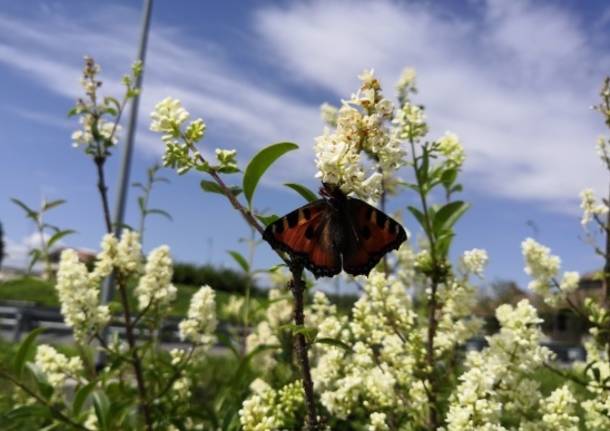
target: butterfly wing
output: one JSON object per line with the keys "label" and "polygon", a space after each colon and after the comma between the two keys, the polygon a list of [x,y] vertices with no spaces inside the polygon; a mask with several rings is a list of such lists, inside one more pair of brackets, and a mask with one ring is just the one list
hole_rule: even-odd
{"label": "butterfly wing", "polygon": [[267,226],[263,237],[272,247],[289,253],[292,258],[299,261],[314,274],[316,278],[322,276],[332,276],[338,274],[341,270],[339,254],[334,237],[332,210],[329,205],[323,198],[295,210]]}
{"label": "butterfly wing", "polygon": [[343,269],[351,275],[367,275],[370,271],[388,251],[398,248],[407,238],[404,228],[397,222],[381,211],[361,200],[353,198],[348,198],[347,205],[347,222],[348,226],[343,254]]}

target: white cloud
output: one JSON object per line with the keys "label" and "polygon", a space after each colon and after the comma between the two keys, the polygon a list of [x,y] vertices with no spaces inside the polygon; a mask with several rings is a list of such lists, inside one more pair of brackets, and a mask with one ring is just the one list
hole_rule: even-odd
{"label": "white cloud", "polygon": [[[137,144],[141,150],[159,156],[162,151],[162,143],[157,136],[148,131],[148,114],[157,102],[169,95],[179,98],[193,115],[203,117],[215,142],[204,142],[203,146],[236,147],[247,156],[257,149],[279,140],[289,140],[301,143],[307,155],[289,156],[293,160],[308,160],[310,163],[292,163],[290,173],[313,178],[313,164],[310,145],[321,127],[317,106],[304,103],[274,87],[269,81],[261,82],[254,80],[237,65],[229,64],[224,57],[223,47],[193,41],[176,29],[155,23],[150,38],[140,111],[139,135]],[[82,22],[67,20],[65,16],[49,13],[43,25],[28,19],[0,15],[0,62],[17,69],[51,92],[73,100],[81,93],[78,87],[82,55],[91,54],[102,66],[103,94],[122,94],[118,79],[129,66],[135,53],[136,39],[135,30],[139,22],[139,12],[129,8],[112,6],[100,8],[94,19],[89,19]],[[35,112],[29,118],[49,125],[49,118],[42,113]],[[213,148],[204,149],[204,153],[213,153]]]}
{"label": "white cloud", "polygon": [[594,139],[603,130],[601,118],[588,109],[597,99],[596,93],[610,58],[602,47],[594,45],[589,23],[580,22],[575,13],[552,6],[523,1],[486,1],[477,3],[476,18],[448,13],[432,5],[391,2],[330,2],[315,1],[283,7],[270,7],[260,11],[255,22],[259,33],[281,66],[298,79],[305,79],[333,92],[339,97],[346,97],[356,86],[355,76],[364,68],[374,67],[389,88],[405,65],[415,66],[419,72],[420,100],[426,105],[433,137],[448,129],[459,133],[470,156],[466,166],[467,185],[489,194],[539,201],[560,210],[575,210],[578,191],[589,184],[605,188],[606,176],[594,152]]}
{"label": "white cloud", "polygon": [[[592,185],[599,189],[605,185],[605,175],[593,152],[595,137],[603,130],[601,119],[590,111],[604,68],[610,67],[610,57],[597,44],[591,29],[603,25],[603,16],[598,24],[579,22],[578,15],[552,5],[521,1],[474,1],[476,15],[459,16],[433,3],[366,2],[344,1],[330,2],[314,1],[266,7],[253,14],[250,40],[262,65],[281,72],[264,80],[228,59],[226,46],[198,40],[176,28],[155,21],[151,34],[138,140],[139,149],[158,156],[163,148],[157,137],[147,131],[148,115],[155,103],[168,95],[180,98],[193,115],[206,119],[210,138],[203,146],[235,147],[245,156],[266,144],[280,140],[292,140],[300,143],[303,151],[290,155],[274,178],[312,179],[314,171],[311,147],[314,137],[321,133],[317,102],[306,102],[280,85],[289,79],[301,90],[316,88],[332,92],[336,104],[340,98],[347,98],[357,87],[357,75],[365,68],[374,67],[385,84],[387,95],[405,64],[418,68],[422,103],[426,104],[433,137],[451,129],[463,139],[469,156],[466,167],[466,186],[488,194],[542,202],[557,209],[576,208],[579,189]],[[79,93],[78,84],[82,54],[92,54],[104,66],[105,92],[120,93],[119,76],[124,73],[135,53],[140,16],[137,10],[121,6],[100,6],[75,21],[62,10],[47,9],[42,19],[0,15],[0,62],[15,69],[53,93],[72,100]],[[36,121],[50,123],[44,113],[34,113]]]}

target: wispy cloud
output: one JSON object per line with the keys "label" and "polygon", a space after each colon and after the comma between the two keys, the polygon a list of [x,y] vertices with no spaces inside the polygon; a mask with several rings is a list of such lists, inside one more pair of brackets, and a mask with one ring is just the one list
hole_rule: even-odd
{"label": "wispy cloud", "polygon": [[596,91],[610,63],[610,58],[604,46],[597,44],[590,23],[580,22],[578,16],[557,6],[525,1],[504,2],[491,0],[476,3],[476,13],[465,17],[448,13],[435,4],[384,2],[326,2],[318,1],[266,8],[258,13],[256,23],[259,33],[277,60],[278,67],[285,67],[292,76],[312,82],[344,98],[356,85],[354,77],[364,68],[374,67],[386,84],[393,83],[405,65],[415,66],[420,73],[421,101],[426,104],[433,137],[448,129],[461,135],[469,155],[466,171],[468,185],[488,194],[540,201],[557,209],[572,210],[579,190],[587,185],[604,186],[605,176],[593,149],[595,138],[602,130],[601,119],[588,108],[597,98]]}
{"label": "wispy cloud", "polygon": [[[426,104],[434,138],[449,129],[461,135],[469,155],[466,171],[467,185],[484,193],[540,202],[558,209],[575,208],[575,197],[583,186],[604,184],[603,172],[593,152],[593,141],[602,130],[600,119],[587,108],[596,100],[596,91],[603,73],[610,65],[610,58],[591,30],[608,24],[602,16],[597,23],[582,23],[573,13],[558,6],[524,1],[488,1],[474,2],[475,13],[464,16],[445,11],[435,3],[417,3],[346,1],[329,2],[315,1],[265,7],[253,13],[251,28],[244,29],[264,66],[287,72],[282,79],[294,77],[293,88],[310,89],[315,87],[334,95],[335,103],[357,89],[357,76],[364,68],[375,67],[388,92],[405,64],[415,66],[419,71],[422,102]],[[293,140],[302,144],[304,151],[291,155],[286,165],[291,177],[312,178],[311,142],[321,131],[317,102],[307,101],[272,80],[261,81],[228,57],[220,40],[203,43],[179,29],[155,21],[150,41],[138,145],[145,153],[159,155],[162,149],[159,140],[147,131],[147,116],[156,102],[169,95],[180,98],[193,114],[204,117],[209,127],[208,146],[236,147],[245,154],[276,140]],[[119,78],[134,56],[140,12],[128,7],[100,5],[83,18],[73,21],[64,11],[44,10],[44,20],[37,20],[35,14],[21,17],[0,15],[0,63],[20,71],[45,90],[70,99],[77,97],[82,54],[92,54],[104,65],[105,89],[112,94],[120,91]],[[39,121],[50,123],[43,113],[32,113]]]}

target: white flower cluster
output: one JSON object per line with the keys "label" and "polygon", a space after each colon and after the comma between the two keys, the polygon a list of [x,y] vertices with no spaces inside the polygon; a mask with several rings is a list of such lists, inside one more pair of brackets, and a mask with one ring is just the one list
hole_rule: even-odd
{"label": "white flower cluster", "polygon": [[[73,147],[77,148],[81,146],[89,146],[95,143],[95,140],[92,129],[96,121],[94,116],[90,114],[84,114],[78,119],[81,125],[81,129],[74,131],[71,136],[73,143]],[[102,139],[107,143],[111,145],[116,145],[118,142],[118,135],[122,129],[120,125],[107,121],[100,117],[97,121],[97,131]]]}
{"label": "white flower cluster", "polygon": [[180,128],[184,122],[188,119],[190,115],[182,105],[180,100],[168,97],[156,104],[154,110],[150,115],[152,120],[150,126],[150,130],[166,134],[175,137],[179,136],[180,132]]}
{"label": "white flower cluster", "polygon": [[[261,345],[280,345],[278,334],[282,325],[291,321],[293,310],[292,303],[289,295],[285,294],[278,288],[269,289],[268,295],[270,304],[265,313],[265,317],[246,338],[246,351],[251,352]],[[269,350],[259,354],[253,359],[259,369],[268,370],[275,366],[276,361],[272,351]],[[271,272],[273,273],[278,285],[285,285],[284,273],[280,271]]]}
{"label": "white flower cluster", "polygon": [[171,303],[176,298],[177,290],[175,286],[171,283],[173,272],[172,260],[168,246],[164,245],[155,249],[149,253],[143,276],[140,279],[135,289],[135,293],[138,301],[138,309],[143,310],[149,308],[157,315],[167,310]]}
{"label": "white flower cluster", "polygon": [[447,131],[444,136],[437,140],[438,151],[446,158],[449,166],[458,168],[461,167],[465,159],[465,151],[457,135]]}
{"label": "white flower cluster", "polygon": [[565,385],[551,392],[550,396],[542,401],[542,422],[549,431],[555,430],[570,431],[579,431],[579,417],[575,414],[576,400],[574,396],[566,385]]}
{"label": "white flower cluster", "polygon": [[439,286],[438,295],[439,302],[443,304],[438,321],[437,334],[435,338],[435,349],[437,357],[441,357],[444,353],[449,352],[461,345],[474,336],[479,332],[483,324],[482,319],[472,316],[472,311],[476,304],[477,300],[477,290],[471,285],[465,283],[449,282]]}
{"label": "white flower cluster", "polygon": [[462,262],[465,270],[469,273],[474,274],[481,277],[484,270],[488,260],[488,253],[484,250],[475,248],[471,250],[465,251],[462,258]]}
{"label": "white flower cluster", "polygon": [[108,321],[110,317],[108,306],[99,305],[99,284],[95,278],[90,278],[86,265],[79,261],[78,254],[74,250],[68,249],[62,252],[58,268],[56,288],[61,305],[61,312],[67,325],[73,328],[75,338],[80,342],[85,341],[85,337],[100,330]]}
{"label": "white flower cluster", "polygon": [[327,103],[323,103],[320,107],[320,114],[322,119],[326,125],[333,128],[337,127],[338,114],[339,112],[338,108]]}
{"label": "white flower cluster", "polygon": [[83,365],[81,360],[77,357],[68,358],[64,355],[58,352],[51,346],[43,344],[38,346],[34,360],[35,364],[45,375],[50,385],[57,389],[62,388],[67,378],[72,378],[78,380],[83,370]]}
{"label": "white flower cluster", "polygon": [[447,415],[447,431],[480,430],[506,430],[500,423],[500,417],[505,413],[518,415],[523,411],[531,410],[537,406],[541,396],[537,383],[529,377],[551,358],[551,352],[545,347],[539,345],[543,335],[538,326],[541,320],[537,315],[535,308],[526,300],[522,300],[516,307],[501,305],[496,311],[496,316],[501,326],[500,333],[486,338],[490,346],[479,352],[469,352],[465,364],[466,370],[460,378],[460,383],[452,396],[449,411]]}
{"label": "white flower cluster", "polygon": [[402,106],[408,98],[409,93],[413,93],[417,91],[415,82],[416,78],[416,70],[410,67],[406,67],[402,72],[396,85],[397,93],[398,91],[398,98]]}
{"label": "white flower cluster", "polygon": [[360,75],[361,87],[338,111],[336,121],[336,130],[332,132],[326,129],[323,135],[316,139],[315,148],[318,171],[316,177],[321,178],[322,182],[337,185],[345,193],[353,193],[365,199],[377,199],[381,192],[382,175],[376,170],[367,171],[361,156],[363,152],[372,158],[385,175],[389,175],[404,164],[404,152],[400,146],[400,142],[391,139],[385,123],[390,120],[393,112],[393,104],[382,96],[380,83],[370,70]]}
{"label": "white flower cluster", "polygon": [[[525,271],[532,279],[528,286],[534,292],[544,297],[545,301],[553,306],[562,296],[575,290],[578,286],[580,279],[578,272],[564,272],[560,283],[555,282],[560,269],[561,261],[559,257],[550,254],[550,249],[540,244],[531,238],[527,238],[522,244],[522,253],[526,262]],[[559,292],[551,291],[551,285],[557,285]]]}
{"label": "white flower cluster", "polygon": [[240,417],[240,421],[244,431],[275,431],[281,429],[293,429],[292,425],[296,425],[293,421],[296,412],[303,410],[304,396],[301,381],[296,381],[285,386],[277,391],[261,381],[257,379],[255,392],[252,396],[244,401],[239,412]]}
{"label": "white flower cluster", "polygon": [[393,140],[398,141],[404,140],[415,141],[425,136],[428,132],[428,128],[424,112],[423,107],[407,102],[397,111],[393,120],[392,119],[393,128],[392,132]]}
{"label": "white flower cluster", "polygon": [[333,308],[323,294],[317,292],[312,308],[308,313],[310,321],[319,331],[319,336],[337,339],[353,348],[349,353],[337,346],[319,344],[319,355],[316,365],[312,370],[312,377],[322,403],[329,412],[339,418],[346,418],[351,414],[364,408],[370,415],[371,426],[382,427],[381,411],[408,411],[423,420],[426,414],[426,395],[423,381],[417,379],[414,374],[418,354],[422,341],[415,327],[416,314],[412,310],[410,299],[400,282],[388,280],[382,272],[372,272],[364,286],[364,295],[357,301],[352,310],[353,319],[349,324],[345,317],[338,317]]}
{"label": "white flower cluster", "polygon": [[216,340],[214,333],[217,326],[215,295],[213,289],[208,286],[202,286],[192,297],[186,319],[182,320],[179,325],[179,332],[181,340],[187,340],[204,350],[213,344]]}
{"label": "white flower cluster", "polygon": [[220,166],[219,164],[220,169],[225,169],[229,168],[232,169],[237,169],[237,162],[236,158],[237,152],[236,150],[229,150],[216,148],[215,152],[218,162],[219,160]]}
{"label": "white flower cluster", "polygon": [[580,195],[581,199],[581,203],[580,207],[583,211],[583,215],[581,221],[581,225],[586,225],[595,217],[602,216],[608,213],[609,209],[607,205],[602,202],[598,202],[596,196],[591,188],[588,188],[581,191]]}

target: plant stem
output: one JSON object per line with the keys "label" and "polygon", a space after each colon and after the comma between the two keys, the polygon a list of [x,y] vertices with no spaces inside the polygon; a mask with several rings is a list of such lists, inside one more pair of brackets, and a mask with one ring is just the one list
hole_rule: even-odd
{"label": "plant stem", "polygon": [[[303,385],[307,415],[307,429],[311,431],[319,430],[314,393],[308,354],[308,348],[305,336],[302,332],[295,333],[295,341],[297,357],[301,368],[303,380]],[[294,320],[295,324],[299,329],[304,327],[304,295],[305,287],[302,278],[303,266],[299,264],[292,264],[291,269],[293,278],[291,284],[291,289],[295,300],[294,309]]]}
{"label": "plant stem", "polygon": [[415,151],[415,144],[412,138],[410,140],[412,161],[416,176],[417,187],[422,207],[422,212],[424,216],[425,231],[429,242],[430,250],[430,256],[432,261],[431,290],[427,308],[428,316],[428,327],[426,345],[426,360],[429,370],[428,376],[430,388],[427,392],[429,408],[428,427],[431,430],[436,430],[439,425],[438,421],[437,402],[437,386],[435,366],[436,361],[434,353],[434,343],[438,324],[436,314],[438,306],[437,301],[437,292],[440,279],[440,270],[437,256],[436,255],[436,246],[426,198],[422,188],[423,186],[418,168],[418,162]]}
{"label": "plant stem", "polygon": [[142,371],[142,367],[140,358],[137,352],[137,346],[132,325],[130,309],[127,295],[126,284],[120,275],[117,273],[117,283],[124,314],[126,335],[127,340],[132,357],[132,361],[139,397],[139,406],[145,420],[147,431],[153,431],[153,424],[150,409],[147,398],[147,392],[145,382]]}
{"label": "plant stem", "polygon": [[112,233],[112,223],[111,219],[107,192],[108,188],[105,179],[104,171],[105,157],[101,156],[96,156],[94,159],[97,168],[98,180],[97,186],[101,197],[103,209],[104,218],[106,226],[107,233]]}

